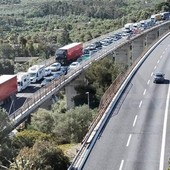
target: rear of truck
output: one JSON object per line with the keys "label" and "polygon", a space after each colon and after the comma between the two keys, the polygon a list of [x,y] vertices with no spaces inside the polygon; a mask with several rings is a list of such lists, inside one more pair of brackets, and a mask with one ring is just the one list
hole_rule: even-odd
{"label": "rear of truck", "polygon": [[56,62],[58,62],[62,64],[63,65],[69,65],[71,62],[76,61],[77,58],[81,57],[81,56],[83,53],[83,45],[80,41],[79,43],[72,43],[60,48],[57,50],[56,51],[55,55],[56,59]]}
{"label": "rear of truck", "polygon": [[15,75],[1,75],[0,78],[0,105],[5,103],[11,100],[13,96],[17,93],[17,76]]}

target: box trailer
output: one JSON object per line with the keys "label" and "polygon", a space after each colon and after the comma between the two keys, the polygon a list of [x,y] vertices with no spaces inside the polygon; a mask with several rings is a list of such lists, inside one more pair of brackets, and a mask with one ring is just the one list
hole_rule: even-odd
{"label": "box trailer", "polygon": [[80,57],[82,56],[83,52],[83,44],[80,42],[77,43],[77,42],[73,43],[72,43],[60,48],[56,50],[55,57],[56,57],[56,61],[62,64],[63,65],[67,65],[74,61],[75,61]]}
{"label": "box trailer", "polygon": [[1,75],[0,78],[0,104],[2,104],[6,102],[7,102],[12,99],[12,98],[17,92],[17,76],[15,75]]}

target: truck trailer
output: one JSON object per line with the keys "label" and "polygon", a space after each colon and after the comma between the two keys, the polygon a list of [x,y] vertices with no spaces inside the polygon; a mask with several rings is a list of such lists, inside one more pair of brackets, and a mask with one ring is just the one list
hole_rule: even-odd
{"label": "truck trailer", "polygon": [[18,91],[19,92],[27,88],[30,84],[30,74],[27,72],[18,72],[17,75]]}
{"label": "truck trailer", "polygon": [[58,62],[62,64],[63,65],[67,65],[74,61],[75,61],[80,57],[82,56],[83,52],[83,44],[80,42],[77,43],[77,42],[73,43],[72,43],[60,48],[56,50],[55,56],[56,58],[56,62]]}
{"label": "truck trailer", "polygon": [[0,78],[0,105],[5,103],[11,100],[13,96],[17,93],[17,76],[15,75],[1,75]]}

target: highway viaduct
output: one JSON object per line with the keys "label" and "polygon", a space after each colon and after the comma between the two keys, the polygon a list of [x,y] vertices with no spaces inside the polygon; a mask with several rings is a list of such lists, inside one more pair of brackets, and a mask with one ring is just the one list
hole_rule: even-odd
{"label": "highway viaduct", "polygon": [[[153,27],[133,36],[128,39],[121,39],[121,41],[115,43],[110,45],[106,48],[94,54],[89,60],[85,61],[81,64],[81,67],[71,72],[50,84],[47,88],[42,88],[32,95],[32,97],[26,100],[24,104],[17,110],[10,115],[10,119],[13,123],[14,129],[18,125],[25,120],[25,118],[29,115],[36,109],[41,106],[41,105],[55,94],[59,92],[61,89],[65,88],[67,99],[67,104],[68,108],[74,107],[74,104],[72,98],[76,95],[75,86],[81,82],[83,84],[84,78],[83,71],[90,67],[92,63],[97,61],[105,57],[111,57],[115,63],[126,63],[129,67],[148,50],[151,46],[153,44],[158,40],[166,33],[170,30],[170,22],[167,21]],[[85,47],[90,43],[103,39],[103,36],[84,44]],[[50,62],[55,62],[54,58],[44,62],[50,64]],[[109,34],[105,35],[106,38]],[[112,34],[114,33],[109,33]]]}

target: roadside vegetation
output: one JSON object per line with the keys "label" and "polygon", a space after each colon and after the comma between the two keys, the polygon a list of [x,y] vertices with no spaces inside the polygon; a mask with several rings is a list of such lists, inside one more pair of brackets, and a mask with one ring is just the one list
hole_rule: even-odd
{"label": "roadside vegetation", "polygon": [[[40,0],[35,1],[21,0],[4,0],[0,2],[0,31],[0,74],[13,74],[18,71],[24,71],[28,67],[30,63],[24,65],[20,65],[14,61],[16,57],[38,57],[41,61],[53,56],[56,49],[68,43],[78,41],[85,42],[104,34],[120,28],[126,23],[132,21],[137,21],[148,18],[153,14],[162,11],[170,9],[170,2],[163,2],[163,0],[158,0],[156,3],[151,0],[144,1],[136,0],[115,0],[111,1],[105,0],[101,1],[89,0],[74,1]],[[88,83],[83,86],[77,86],[76,90],[78,94],[74,99],[76,107],[67,111],[66,105],[66,101],[62,93],[60,101],[53,105],[51,110],[39,109],[32,115],[31,122],[25,130],[20,132],[14,137],[6,137],[0,140],[0,169],[20,170],[21,169],[35,169],[50,170],[55,169],[66,170],[71,161],[70,154],[65,150],[69,150],[68,146],[72,146],[81,143],[90,125],[97,113],[100,100],[106,90],[114,81],[116,77],[126,69],[126,65],[115,65],[111,59],[107,58],[99,62],[95,63],[85,72],[85,76]],[[4,123],[10,127],[10,123],[6,111],[0,110],[0,119],[4,121],[0,125],[3,130]],[[88,107],[88,101],[85,95],[89,91],[90,102]],[[3,136],[4,131],[0,131],[0,137]]]}

